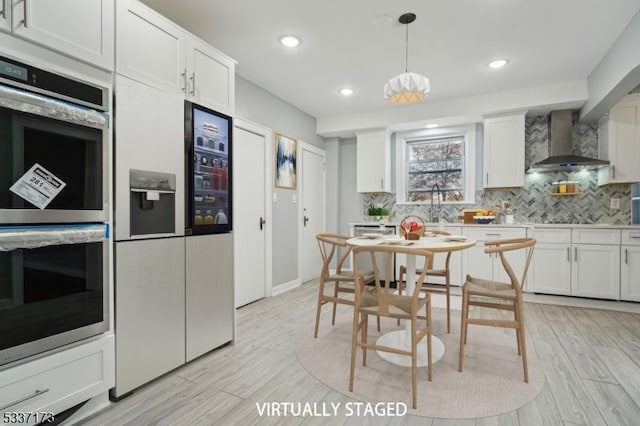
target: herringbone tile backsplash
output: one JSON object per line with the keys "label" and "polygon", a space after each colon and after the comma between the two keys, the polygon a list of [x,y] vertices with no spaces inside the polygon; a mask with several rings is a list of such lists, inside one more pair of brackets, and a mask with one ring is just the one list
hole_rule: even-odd
{"label": "herringbone tile backsplash", "polygon": [[[552,223],[556,222],[571,223],[584,223],[628,225],[631,221],[631,190],[629,184],[617,185],[597,186],[597,171],[578,171],[574,172],[552,172],[526,175],[524,188],[488,190],[476,191],[475,203],[462,205],[442,205],[442,215],[444,222],[455,222],[462,209],[480,208],[484,209],[500,205],[501,200],[508,200],[516,207],[515,216],[516,222]],[[525,137],[525,167],[548,157],[548,116],[527,117]],[[416,214],[428,220],[430,215],[430,205],[396,205],[396,194],[362,194],[363,219],[366,219],[366,209],[370,204],[380,205],[391,208],[393,220],[401,220],[405,215]],[[595,158],[598,154],[597,125],[577,123],[573,128],[574,154]],[[582,194],[573,196],[552,196],[552,182],[562,180],[577,181]],[[610,201],[612,197],[620,198],[620,209],[610,209]]]}

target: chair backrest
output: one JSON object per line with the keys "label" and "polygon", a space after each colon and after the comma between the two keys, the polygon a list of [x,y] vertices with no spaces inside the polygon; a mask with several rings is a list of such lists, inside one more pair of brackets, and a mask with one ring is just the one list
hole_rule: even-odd
{"label": "chair backrest", "polygon": [[[380,315],[388,315],[390,295],[392,291],[390,283],[393,275],[393,259],[396,254],[416,255],[416,264],[423,262],[428,265],[432,260],[434,254],[426,249],[400,245],[385,245],[379,244],[377,245],[357,246],[352,248],[354,256],[354,271],[356,275],[360,276],[359,266],[362,256],[370,256],[375,278],[376,293],[378,301],[378,311]],[[364,288],[364,284],[360,277],[356,282],[356,305],[358,305],[358,300]],[[414,298],[413,303],[417,307],[417,301],[420,296],[420,285],[414,287],[413,294],[406,296]],[[379,268],[379,263],[384,263],[386,272],[384,277],[380,277]],[[422,270],[417,282],[423,282],[427,273],[427,268]],[[380,282],[384,280],[384,286]]]}
{"label": "chair backrest", "polygon": [[351,247],[346,244],[346,241],[352,237],[344,235],[327,233],[321,233],[316,235],[316,237],[322,258],[323,262],[323,268],[321,274],[326,277],[329,276],[329,272],[330,264],[339,247],[344,249],[337,262],[336,269],[336,273],[341,273],[342,266],[349,255],[351,251]]}
{"label": "chair backrest", "polygon": [[[485,253],[498,253],[503,266],[511,281],[512,285],[516,290],[517,292],[521,292],[525,282],[536,242],[537,241],[533,238],[522,237],[524,238],[518,238],[495,240],[485,242]],[[519,281],[512,267],[504,255],[505,252],[526,249],[526,258],[521,280]]]}

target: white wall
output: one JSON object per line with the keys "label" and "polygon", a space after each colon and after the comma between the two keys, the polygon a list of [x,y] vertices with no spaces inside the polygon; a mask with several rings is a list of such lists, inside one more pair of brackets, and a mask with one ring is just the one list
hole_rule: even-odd
{"label": "white wall", "polygon": [[[293,138],[324,148],[324,140],[315,133],[316,125],[316,119],[256,85],[236,75],[236,116],[256,123]],[[298,278],[298,205],[293,198],[297,191],[284,189],[274,188],[274,193],[277,197],[277,202],[273,203],[272,218],[273,286],[290,283]]]}
{"label": "white wall", "polygon": [[348,234],[349,230],[348,222],[362,222],[362,204],[360,200],[360,194],[357,193],[356,180],[356,138],[341,140],[339,154],[340,159],[339,196],[340,207],[339,224],[339,233]]}

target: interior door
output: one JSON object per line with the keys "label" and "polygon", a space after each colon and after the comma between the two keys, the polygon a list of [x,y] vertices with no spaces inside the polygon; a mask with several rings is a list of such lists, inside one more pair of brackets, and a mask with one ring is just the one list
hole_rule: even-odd
{"label": "interior door", "polygon": [[265,179],[265,165],[269,156],[265,153],[271,146],[269,137],[270,131],[266,129],[236,120],[234,130],[233,161],[234,202],[233,211],[234,218],[235,286],[235,307],[242,306],[266,296],[266,256],[267,229],[272,223],[266,223],[265,192],[265,187],[258,184],[266,181],[271,183],[271,179]]}
{"label": "interior door", "polygon": [[302,176],[302,191],[301,195],[302,201],[302,235],[301,249],[302,281],[305,282],[318,277],[322,267],[322,262],[315,237],[317,233],[325,232],[325,156],[324,151],[309,146],[301,148],[302,164],[301,168]]}

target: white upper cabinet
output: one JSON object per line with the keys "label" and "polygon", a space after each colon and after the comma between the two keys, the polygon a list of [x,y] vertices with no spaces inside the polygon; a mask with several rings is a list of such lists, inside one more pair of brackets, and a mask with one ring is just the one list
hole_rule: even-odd
{"label": "white upper cabinet", "polygon": [[116,72],[159,89],[182,92],[184,97],[197,103],[232,116],[235,108],[235,65],[234,61],[164,17],[135,0],[122,0],[117,2],[116,45]]}
{"label": "white upper cabinet", "polygon": [[356,159],[356,170],[357,192],[364,193],[387,192],[392,192],[391,181],[390,140],[390,136],[386,128],[377,130],[357,132]]}
{"label": "white upper cabinet", "polygon": [[0,12],[0,27],[5,30],[13,29],[13,35],[20,37],[96,66],[109,70],[113,70],[114,64],[114,0],[0,0],[2,8]]}
{"label": "white upper cabinet", "polygon": [[116,37],[116,72],[157,88],[186,92],[187,83],[185,51],[186,47],[186,33],[178,26],[136,1],[120,0],[117,4]]}
{"label": "white upper cabinet", "polygon": [[0,31],[9,32],[11,31],[11,5],[9,0],[0,0]]}
{"label": "white upper cabinet", "polygon": [[600,120],[598,132],[599,144],[599,159],[610,160],[610,166],[599,170],[598,181],[600,185],[616,183],[632,183],[640,181],[640,132],[640,94],[632,94],[626,96],[610,110],[609,114]]}
{"label": "white upper cabinet", "polygon": [[187,68],[189,82],[187,96],[199,104],[204,105],[216,110],[230,114],[234,111],[235,87],[234,70],[236,65],[233,61],[202,41],[194,37],[188,37],[187,42]]}
{"label": "white upper cabinet", "polygon": [[524,186],[525,162],[525,113],[520,113],[512,115],[488,118],[484,120],[483,184],[483,188],[520,187]]}

